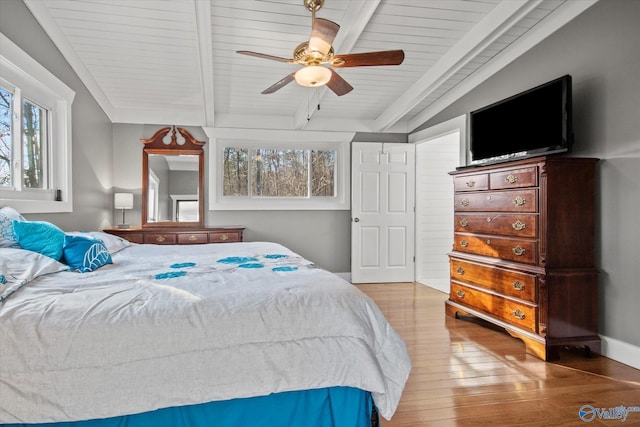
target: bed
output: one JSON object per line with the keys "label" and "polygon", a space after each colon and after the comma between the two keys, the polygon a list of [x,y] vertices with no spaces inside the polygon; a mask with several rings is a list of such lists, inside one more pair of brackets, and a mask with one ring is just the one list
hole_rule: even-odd
{"label": "bed", "polygon": [[110,258],[100,268],[81,273],[36,252],[12,248],[0,248],[5,277],[14,275],[14,289],[0,304],[0,423],[11,425],[128,426],[187,426],[214,425],[359,426],[371,425],[372,413],[392,418],[412,366],[404,343],[386,320],[373,301],[355,287],[277,243],[257,242],[172,246],[131,244],[115,236],[94,232],[85,234],[103,241],[109,254],[91,254]]}

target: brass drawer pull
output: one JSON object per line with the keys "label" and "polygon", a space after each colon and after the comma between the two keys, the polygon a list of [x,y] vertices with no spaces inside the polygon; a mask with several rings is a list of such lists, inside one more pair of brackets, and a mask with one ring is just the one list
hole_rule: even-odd
{"label": "brass drawer pull", "polygon": [[475,181],[471,180],[472,181],[467,181],[466,183],[467,187],[471,188],[474,187],[475,183]]}
{"label": "brass drawer pull", "polygon": [[491,240],[489,239],[486,240],[487,245],[491,245]]}
{"label": "brass drawer pull", "polygon": [[492,222],[492,218],[491,217],[487,217],[486,219],[487,223],[491,223]]}
{"label": "brass drawer pull", "polygon": [[157,236],[155,240],[160,243],[164,242],[167,239],[164,236],[160,235],[158,236]]}
{"label": "brass drawer pull", "polygon": [[513,203],[517,206],[521,206],[525,205],[526,201],[527,200],[520,196],[517,196],[513,201]]}
{"label": "brass drawer pull", "polygon": [[468,199],[464,199],[460,201],[460,205],[464,206],[468,206],[469,204],[470,203]]}
{"label": "brass drawer pull", "polygon": [[512,284],[513,288],[519,291],[524,291],[525,289],[525,285],[519,281],[514,281]]}
{"label": "brass drawer pull", "polygon": [[462,267],[458,267],[456,270],[456,272],[460,275],[464,275],[465,271]]}
{"label": "brass drawer pull", "polygon": [[469,243],[469,242],[465,240],[461,240],[460,243],[460,245],[464,247],[468,247]]}
{"label": "brass drawer pull", "polygon": [[506,182],[510,184],[512,184],[516,183],[518,179],[517,176],[516,176],[509,174],[505,179]]}
{"label": "brass drawer pull", "polygon": [[520,320],[524,320],[526,316],[524,315],[526,314],[519,309],[516,309],[513,313],[514,317],[515,317]]}
{"label": "brass drawer pull", "polygon": [[486,200],[490,201],[492,199],[491,195],[487,195],[486,198]]}
{"label": "brass drawer pull", "polygon": [[195,241],[197,240],[197,236],[193,235],[190,235],[188,239],[190,241]]}
{"label": "brass drawer pull", "polygon": [[512,248],[512,251],[515,255],[520,256],[524,255],[526,251],[525,249],[519,246],[515,246],[517,247]]}
{"label": "brass drawer pull", "polygon": [[512,224],[513,229],[517,231],[521,231],[521,230],[525,229],[526,226],[527,225],[519,220],[516,221],[516,222]]}
{"label": "brass drawer pull", "polygon": [[228,235],[224,234],[223,233],[220,237],[220,240],[225,241],[229,239]]}
{"label": "brass drawer pull", "polygon": [[460,298],[464,298],[465,296],[465,292],[461,291],[463,290],[458,290],[456,293],[456,295]]}
{"label": "brass drawer pull", "polygon": [[465,218],[463,218],[463,219],[459,221],[459,224],[463,227],[467,227],[469,223],[467,219]]}

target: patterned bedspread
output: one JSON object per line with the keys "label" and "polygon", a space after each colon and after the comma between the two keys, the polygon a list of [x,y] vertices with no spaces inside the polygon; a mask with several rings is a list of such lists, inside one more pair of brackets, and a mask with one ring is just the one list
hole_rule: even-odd
{"label": "patterned bedspread", "polygon": [[90,273],[64,271],[37,277],[0,305],[0,423],[67,421],[108,417],[141,412],[165,407],[264,395],[276,392],[346,385],[370,391],[380,412],[387,420],[394,413],[411,367],[405,345],[380,312],[374,302],[355,287],[282,246],[271,243],[230,243],[222,244],[173,246],[133,245],[113,255],[113,263]]}

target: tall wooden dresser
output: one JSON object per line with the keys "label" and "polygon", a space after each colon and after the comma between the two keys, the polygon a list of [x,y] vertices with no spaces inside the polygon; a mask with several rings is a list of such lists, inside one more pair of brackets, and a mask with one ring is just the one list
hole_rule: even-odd
{"label": "tall wooden dresser", "polygon": [[548,156],[452,171],[454,184],[455,215],[453,250],[450,254],[450,295],[446,303],[446,313],[451,316],[472,315],[486,320],[503,328],[513,336],[523,340],[527,351],[546,361],[557,358],[559,349],[565,346],[583,346],[588,350],[599,353],[597,298],[597,272],[594,266],[595,159]]}

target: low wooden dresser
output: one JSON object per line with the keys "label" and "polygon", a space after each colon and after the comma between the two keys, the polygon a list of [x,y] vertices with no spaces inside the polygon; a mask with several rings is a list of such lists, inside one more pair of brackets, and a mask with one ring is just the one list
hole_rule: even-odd
{"label": "low wooden dresser", "polygon": [[116,228],[104,229],[103,231],[123,238],[133,243],[156,244],[190,244],[221,243],[242,242],[244,228],[242,227],[188,228],[147,228],[136,227],[124,229]]}
{"label": "low wooden dresser", "polygon": [[449,316],[473,315],[503,328],[513,336],[524,340],[527,352],[545,360],[557,358],[559,349],[565,346],[580,346],[599,354],[597,297],[598,277],[594,262],[595,167],[597,159],[549,156],[458,170],[451,173],[454,183],[454,245],[450,257],[450,295],[446,303],[446,311]]}

